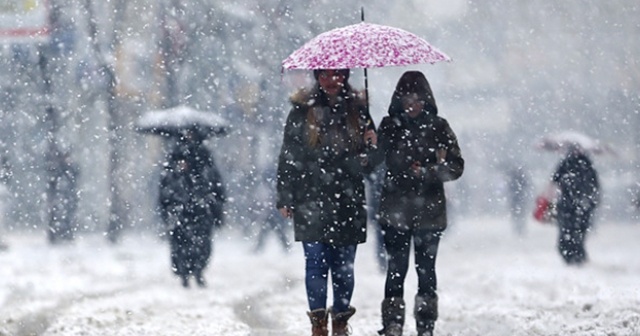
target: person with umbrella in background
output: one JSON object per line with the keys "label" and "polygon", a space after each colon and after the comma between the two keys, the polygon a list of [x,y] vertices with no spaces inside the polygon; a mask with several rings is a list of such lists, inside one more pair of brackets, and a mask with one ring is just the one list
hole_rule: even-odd
{"label": "person with umbrella in background", "polygon": [[572,144],[568,147],[566,156],[559,164],[552,177],[552,182],[559,191],[556,207],[559,232],[558,239],[558,249],[565,262],[570,265],[580,265],[587,261],[587,254],[585,248],[585,237],[592,224],[595,211],[600,201],[600,187],[598,175],[591,160],[583,147],[578,144]]}
{"label": "person with umbrella in background", "polygon": [[447,226],[446,200],[443,182],[457,180],[464,172],[464,163],[456,136],[446,120],[438,115],[438,108],[429,83],[423,73],[416,71],[407,71],[401,77],[392,96],[387,116],[383,119],[379,127],[379,146],[373,157],[374,163],[384,159],[387,169],[379,207],[379,219],[382,229],[388,261],[383,301],[381,307],[383,329],[378,333],[387,336],[402,336],[405,319],[404,282],[408,271],[412,239],[414,248],[416,268],[418,279],[418,290],[415,296],[414,315],[419,336],[431,336],[438,316],[438,302],[435,264],[440,239]]}
{"label": "person with umbrella in background", "polygon": [[226,192],[221,175],[212,155],[206,147],[204,142],[207,138],[226,136],[232,127],[227,120],[212,112],[197,110],[185,105],[180,105],[168,109],[148,111],[141,116],[136,126],[138,132],[160,136],[165,139],[170,147],[168,158],[161,173],[158,201],[158,209],[165,226],[164,231],[169,235],[172,269],[181,279],[183,287],[189,287],[189,277],[194,276],[198,286],[202,287],[206,286],[204,271],[208,264],[212,253],[212,237],[214,229],[222,226],[224,221],[223,208],[226,201]]}
{"label": "person with umbrella in background", "polygon": [[184,288],[189,287],[189,277],[193,276],[198,286],[202,287],[206,286],[204,271],[209,262],[212,250],[212,237],[213,229],[223,225],[223,207],[225,200],[225,190],[222,183],[222,179],[213,158],[203,143],[204,138],[194,129],[185,129],[177,144],[173,148],[161,174],[159,200],[160,214],[166,226],[166,231],[169,235],[171,255],[171,263],[174,273],[180,277]]}
{"label": "person with umbrella in background", "polygon": [[[276,206],[284,217],[293,219],[295,240],[302,242],[305,259],[305,284],[313,336],[326,336],[328,332],[328,317],[331,316],[332,336],[343,336],[348,334],[348,320],[357,312],[350,304],[354,286],[354,263],[357,245],[365,242],[367,215],[365,204],[364,174],[371,172],[369,161],[363,154],[367,149],[367,144],[375,145],[377,140],[371,117],[367,112],[365,99],[351,87],[348,81],[350,73],[348,69],[333,70],[314,70],[315,84],[309,89],[302,89],[291,97],[292,107],[287,119],[278,165]],[[333,306],[326,309],[329,273],[333,292]]]}

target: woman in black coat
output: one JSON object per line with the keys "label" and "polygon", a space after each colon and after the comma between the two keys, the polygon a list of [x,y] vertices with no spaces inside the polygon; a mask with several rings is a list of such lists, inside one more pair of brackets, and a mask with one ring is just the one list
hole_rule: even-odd
{"label": "woman in black coat", "polygon": [[[278,166],[277,189],[277,207],[284,217],[293,218],[295,240],[302,242],[305,255],[305,281],[313,336],[327,336],[327,314],[332,315],[332,335],[341,336],[347,334],[347,321],[356,311],[350,304],[354,284],[354,272],[353,267],[357,245],[366,241],[366,219],[364,173],[370,172],[368,160],[362,156],[369,141],[375,144],[376,139],[372,121],[366,110],[365,100],[348,83],[349,69],[337,70],[314,70],[316,82],[312,88],[299,91],[290,99],[293,106],[288,116]],[[331,275],[333,294],[333,307],[327,311],[326,307],[329,271]]]}
{"label": "woman in black coat", "polygon": [[437,115],[438,111],[429,83],[421,72],[409,71],[401,76],[392,97],[387,117],[382,120],[379,129],[379,155],[383,156],[387,169],[381,199],[379,214],[388,260],[385,294],[381,307],[383,324],[382,335],[393,336],[401,335],[405,319],[404,284],[409,264],[410,243],[413,239],[418,280],[418,290],[415,299],[414,315],[419,336],[431,335],[438,315],[437,304],[435,263],[440,238],[447,225],[446,201],[443,182],[455,180],[463,174],[464,163],[456,137],[446,120]]}
{"label": "woman in black coat", "polygon": [[220,174],[208,150],[199,142],[184,142],[172,151],[161,177],[161,183],[159,197],[161,216],[166,225],[170,240],[172,269],[176,275],[180,276],[184,288],[189,286],[188,278],[194,276],[197,284],[202,287],[207,286],[203,273],[209,261],[212,249],[212,230],[222,225],[223,219],[223,206],[225,199],[225,192]]}
{"label": "woman in black coat", "polygon": [[557,185],[560,192],[557,204],[557,219],[559,228],[558,247],[560,253],[567,264],[582,264],[587,261],[587,254],[585,250],[585,237],[592,224],[594,213],[600,201],[600,187],[598,175],[590,159],[579,146],[572,146],[567,155],[559,164],[552,178],[553,183]]}

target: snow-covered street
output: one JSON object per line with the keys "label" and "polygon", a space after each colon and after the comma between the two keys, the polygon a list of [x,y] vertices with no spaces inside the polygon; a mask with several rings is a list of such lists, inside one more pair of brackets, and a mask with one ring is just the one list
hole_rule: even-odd
{"label": "snow-covered street", "polygon": [[[284,253],[273,239],[264,254],[257,255],[252,252],[253,242],[241,237],[239,231],[227,229],[220,233],[215,244],[214,259],[207,272],[209,287],[184,290],[169,270],[168,244],[152,236],[137,236],[132,233],[119,245],[112,246],[100,235],[83,236],[70,246],[50,246],[42,234],[11,234],[6,237],[11,249],[0,254],[0,335],[305,335],[309,333],[304,290],[302,253],[297,243],[289,254]],[[591,235],[587,245],[591,258],[590,263],[580,268],[564,266],[555,249],[555,227],[530,222],[527,236],[515,239],[506,220],[491,219],[458,221],[442,241],[438,264],[440,303],[440,319],[436,326],[436,334],[442,335],[640,335],[640,246],[638,242],[640,227],[636,224],[601,223]],[[359,248],[356,264],[356,289],[352,303],[358,310],[351,323],[354,335],[375,335],[380,325],[379,305],[382,298],[384,277],[377,269],[371,240]],[[415,274],[411,272],[408,279],[407,301],[411,310]],[[409,315],[404,332],[415,336],[413,320]]]}

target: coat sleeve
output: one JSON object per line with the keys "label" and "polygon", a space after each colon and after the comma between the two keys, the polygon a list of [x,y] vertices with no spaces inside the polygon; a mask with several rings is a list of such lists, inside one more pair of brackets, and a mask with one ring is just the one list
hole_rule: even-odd
{"label": "coat sleeve", "polygon": [[440,149],[445,151],[444,161],[435,164],[431,166],[427,167],[427,172],[424,176],[428,182],[446,182],[456,180],[463,174],[464,168],[464,160],[462,157],[461,152],[456,135],[455,134],[446,120],[441,118],[440,131],[438,137],[438,142]]}
{"label": "coat sleeve", "polygon": [[300,107],[295,106],[290,112],[286,122],[281,149],[278,160],[277,177],[277,193],[276,208],[286,207],[293,208],[295,204],[295,188],[300,187],[297,182],[301,182],[304,146],[302,132],[304,125],[302,118],[302,112]]}

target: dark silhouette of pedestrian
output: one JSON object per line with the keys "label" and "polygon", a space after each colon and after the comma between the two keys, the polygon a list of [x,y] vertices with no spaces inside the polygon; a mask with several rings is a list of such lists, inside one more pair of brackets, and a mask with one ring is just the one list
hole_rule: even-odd
{"label": "dark silhouette of pedestrian", "polygon": [[169,238],[171,250],[171,263],[174,273],[180,277],[184,287],[189,287],[189,278],[193,275],[198,286],[206,286],[204,271],[208,265],[212,252],[212,235],[215,228],[222,226],[223,220],[223,207],[225,200],[225,191],[220,174],[210,153],[200,141],[185,140],[173,149],[162,173],[159,197],[160,213],[165,224]]}
{"label": "dark silhouette of pedestrian", "polygon": [[54,172],[48,183],[49,192],[51,196],[51,209],[49,209],[49,217],[48,239],[53,244],[65,241],[70,241],[74,239],[77,228],[76,217],[76,213],[79,201],[79,196],[77,187],[80,170],[68,151],[56,151],[49,161],[49,169]]}
{"label": "dark silhouette of pedestrian", "polygon": [[374,252],[376,261],[381,272],[385,272],[387,267],[387,256],[384,244],[383,232],[379,220],[379,212],[380,200],[383,184],[384,186],[384,177],[386,173],[386,168],[384,164],[380,164],[371,174],[366,175],[367,216],[368,218],[368,224],[374,231],[375,245]]}
{"label": "dark silhouette of pedestrian", "polygon": [[580,146],[575,145],[570,147],[565,158],[561,161],[552,177],[552,181],[559,188],[559,194],[556,206],[559,232],[558,239],[558,250],[566,263],[572,265],[581,265],[589,259],[585,248],[585,239],[589,229],[592,225],[595,212],[599,204],[601,196],[599,178],[591,160]]}
{"label": "dark silhouette of pedestrian", "polygon": [[261,210],[261,214],[259,221],[261,225],[257,237],[257,241],[253,252],[258,253],[263,251],[267,240],[270,234],[274,233],[284,252],[289,252],[290,248],[290,243],[287,232],[289,224],[287,219],[281,216],[280,212],[276,207],[276,193],[275,195],[277,174],[274,169],[268,169],[263,175],[263,180],[258,189],[265,190],[267,194],[265,199],[258,206]]}

